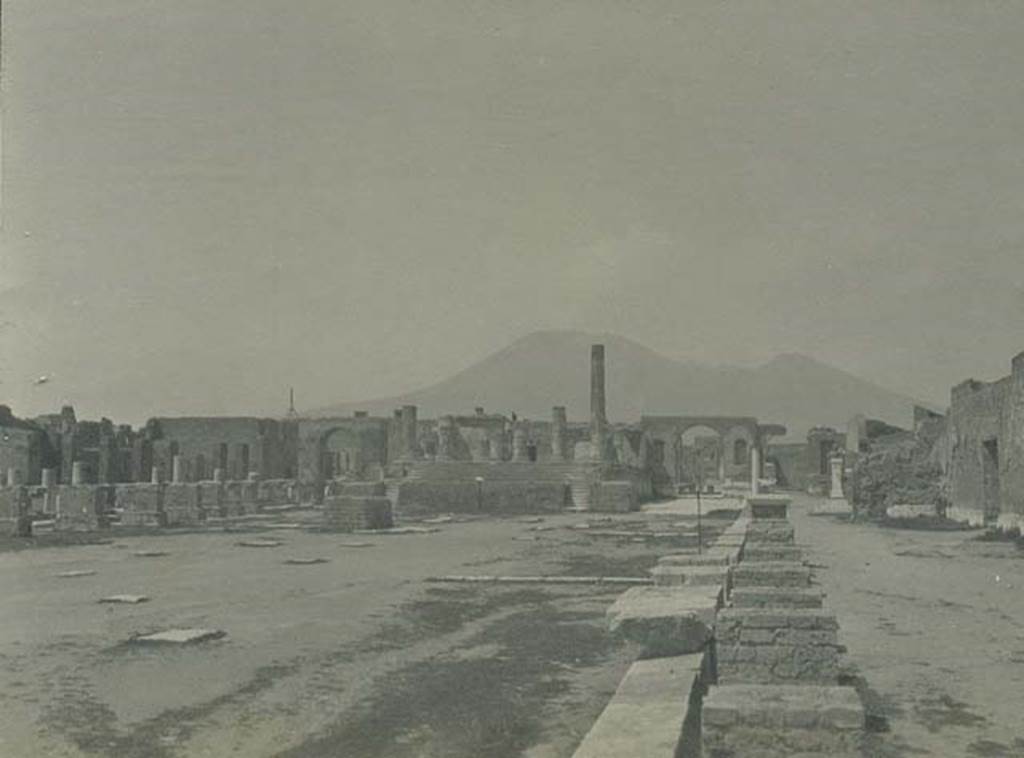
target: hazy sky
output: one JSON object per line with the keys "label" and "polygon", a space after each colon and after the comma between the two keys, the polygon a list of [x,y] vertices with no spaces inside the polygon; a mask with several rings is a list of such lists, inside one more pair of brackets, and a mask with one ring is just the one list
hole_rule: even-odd
{"label": "hazy sky", "polygon": [[3,233],[0,263],[0,398],[27,416],[73,401],[81,414],[138,422],[150,414],[282,412],[293,384],[301,407],[395,393],[433,382],[537,328],[572,328],[623,333],[673,357],[747,365],[787,351],[802,351],[895,389],[946,403],[950,385],[972,375],[990,380],[1004,374],[1024,338],[1024,2],[752,2],[455,0],[3,0]]}

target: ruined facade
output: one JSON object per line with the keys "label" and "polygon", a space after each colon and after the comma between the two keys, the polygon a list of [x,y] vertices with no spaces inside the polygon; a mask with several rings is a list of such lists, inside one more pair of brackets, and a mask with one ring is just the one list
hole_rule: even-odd
{"label": "ruined facade", "polygon": [[948,458],[948,517],[977,525],[990,524],[1006,529],[1020,529],[1024,520],[1024,352],[1012,359],[1010,375],[994,382],[982,382],[970,379],[952,388],[948,421],[948,449],[944,452]]}

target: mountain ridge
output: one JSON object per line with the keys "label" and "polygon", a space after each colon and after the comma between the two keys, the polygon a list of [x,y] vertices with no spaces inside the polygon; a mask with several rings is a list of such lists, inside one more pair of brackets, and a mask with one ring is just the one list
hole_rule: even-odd
{"label": "mountain ridge", "polygon": [[566,405],[570,420],[585,421],[589,416],[589,347],[595,343],[605,344],[607,414],[612,421],[637,421],[641,415],[714,415],[755,416],[763,422],[787,425],[787,439],[801,439],[812,426],[832,426],[842,430],[856,412],[906,428],[911,424],[914,404],[935,407],[933,403],[913,399],[801,353],[783,353],[758,366],[711,365],[667,356],[622,335],[568,330],[547,330],[530,333],[434,384],[394,396],[330,404],[303,413],[307,416],[345,414],[360,410],[385,415],[398,405],[415,404],[423,418],[447,414],[469,414],[479,405],[490,411],[537,419],[549,419],[552,406]]}

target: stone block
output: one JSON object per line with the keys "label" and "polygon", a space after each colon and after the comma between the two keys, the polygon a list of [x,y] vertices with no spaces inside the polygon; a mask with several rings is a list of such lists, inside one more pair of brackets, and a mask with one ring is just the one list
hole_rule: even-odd
{"label": "stone block", "polygon": [[743,562],[747,563],[754,562],[802,562],[804,557],[804,550],[800,546],[778,543],[757,543],[745,547],[743,554]]}
{"label": "stone block", "polygon": [[788,512],[791,501],[789,497],[781,495],[751,495],[746,498],[747,511],[752,522],[763,520],[783,520],[788,519]]}
{"label": "stone block", "polygon": [[728,593],[729,585],[729,567],[715,566],[685,566],[660,564],[650,571],[656,586],[716,586],[724,588]]}
{"label": "stone block", "polygon": [[854,688],[833,686],[733,684],[712,686],[703,700],[702,715],[703,754],[708,758],[743,758],[756,755],[760,758],[789,758],[793,756],[828,756],[836,758],[854,758],[862,755],[864,732],[864,708]]}
{"label": "stone block", "polygon": [[793,544],[795,540],[795,531],[793,525],[787,521],[781,520],[770,520],[766,519],[752,522],[747,531],[746,544],[774,543]]}
{"label": "stone block", "polygon": [[57,512],[54,527],[55,531],[91,531],[109,527],[109,514],[107,510],[108,492],[109,488],[103,486],[87,485],[68,485],[57,488]]}
{"label": "stone block", "polygon": [[140,483],[138,484],[120,484],[115,487],[115,507],[120,513],[120,522],[122,526],[138,527],[143,526],[162,526],[164,522],[162,490],[162,485]]}
{"label": "stone block", "polygon": [[31,536],[31,503],[28,490],[25,486],[18,485],[0,488],[0,534],[7,536]]}
{"label": "stone block", "polygon": [[664,587],[635,587],[622,594],[609,609],[607,616],[610,631],[618,637],[640,644],[643,658],[673,656],[700,652],[712,637],[716,613],[720,606],[722,593],[720,588],[702,587],[668,588]]}
{"label": "stone block", "polygon": [[921,517],[936,517],[938,514],[937,506],[933,503],[929,504],[895,504],[886,508],[886,517],[896,519],[909,519]]}
{"label": "stone block", "polygon": [[352,531],[366,529],[384,529],[393,527],[392,510],[390,500],[385,497],[354,497],[345,495],[326,498],[324,505],[324,522],[326,527],[343,531]]}
{"label": "stone block", "polygon": [[788,587],[806,587],[810,586],[811,572],[809,567],[800,563],[792,562],[756,562],[750,563],[743,561],[733,569],[733,583],[735,587],[765,586]]}
{"label": "stone block", "polygon": [[606,707],[573,754],[575,758],[622,758],[626,756],[642,756],[654,758],[672,758],[683,753],[683,745],[689,738],[697,742],[700,703],[699,698],[705,654],[696,654],[637,661],[631,666]]}
{"label": "stone block", "polygon": [[712,548],[700,554],[694,553],[681,553],[665,555],[658,559],[658,565],[685,566],[689,567],[698,566],[709,566],[728,567],[732,562],[732,553],[725,549]]}
{"label": "stone block", "polygon": [[754,586],[752,587],[734,587],[730,595],[730,601],[733,607],[740,608],[822,608],[824,593],[818,588],[762,587]]}
{"label": "stone block", "polygon": [[204,517],[201,507],[201,491],[199,485],[186,483],[172,483],[164,485],[163,500],[164,521],[166,526],[189,526],[198,524]]}
{"label": "stone block", "polygon": [[354,481],[341,483],[339,494],[355,497],[381,497],[386,495],[386,483],[382,481],[365,482]]}
{"label": "stone block", "polygon": [[204,512],[207,517],[223,517],[227,516],[227,500],[225,487],[222,482],[212,481],[205,481],[197,484],[200,496],[200,501]]}

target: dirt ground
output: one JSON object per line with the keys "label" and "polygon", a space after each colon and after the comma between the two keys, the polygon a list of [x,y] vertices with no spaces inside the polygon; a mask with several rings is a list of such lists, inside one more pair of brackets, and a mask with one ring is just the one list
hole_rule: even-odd
{"label": "dirt ground", "polygon": [[832,517],[806,515],[814,500],[797,496],[793,509],[798,541],[807,547],[830,606],[839,617],[841,638],[862,678],[872,726],[870,755],[882,758],[912,756],[975,757],[1024,756],[1024,552],[1012,543],[980,541],[980,531],[931,531],[886,528],[874,525],[844,523]]}
{"label": "dirt ground", "polygon": [[[0,615],[0,757],[113,755],[146,758],[246,756],[568,756],[603,708],[636,652],[610,640],[604,629],[604,612],[622,587],[432,584],[422,579],[441,574],[514,574],[643,575],[672,544],[594,537],[566,527],[595,517],[561,515],[530,523],[523,519],[494,519],[442,524],[431,534],[351,536],[292,529],[244,535],[223,532],[115,537],[113,543],[56,547],[23,547],[0,552],[3,598]],[[175,649],[144,647],[126,642],[134,635],[172,627],[213,627],[228,632],[223,639]],[[100,605],[101,596],[147,594],[152,600],[138,605]],[[235,543],[254,536],[283,540],[279,548],[246,548]],[[329,559],[315,565],[286,565],[291,557]],[[711,522],[705,536],[710,540],[728,521]],[[60,578],[64,571],[95,571],[94,575]],[[144,558],[134,553],[149,550],[168,553]],[[634,528],[655,517],[633,516]],[[371,542],[371,547],[344,547],[352,542]]]}

